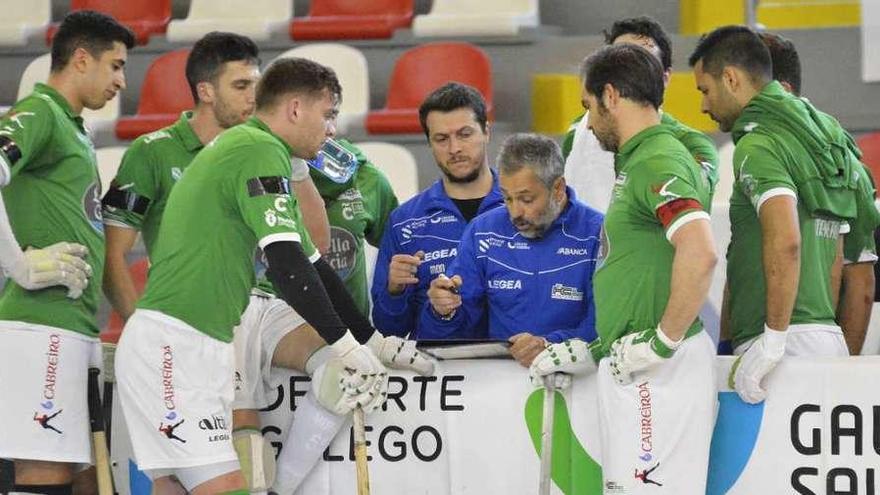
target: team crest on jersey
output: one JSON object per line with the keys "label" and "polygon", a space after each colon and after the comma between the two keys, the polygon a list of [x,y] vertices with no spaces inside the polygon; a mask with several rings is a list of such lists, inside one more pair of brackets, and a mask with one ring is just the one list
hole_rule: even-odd
{"label": "team crest on jersey", "polygon": [[265,222],[269,227],[273,227],[277,225],[277,215],[275,210],[271,209],[267,209],[264,214],[264,218]]}
{"label": "team crest on jersey", "polygon": [[358,249],[357,240],[353,234],[346,229],[335,226],[331,226],[330,231],[330,248],[325,258],[341,279],[344,280],[348,279],[351,275],[355,266]]}
{"label": "team crest on jersey", "polygon": [[103,235],[104,230],[102,217],[101,194],[100,182],[93,182],[85,192],[82,199],[83,212],[85,216],[94,230]]}
{"label": "team crest on jersey", "polygon": [[[341,214],[346,220],[351,221],[359,216],[363,216],[366,212],[363,200],[354,198],[341,203]],[[359,191],[357,195],[360,195]]]}

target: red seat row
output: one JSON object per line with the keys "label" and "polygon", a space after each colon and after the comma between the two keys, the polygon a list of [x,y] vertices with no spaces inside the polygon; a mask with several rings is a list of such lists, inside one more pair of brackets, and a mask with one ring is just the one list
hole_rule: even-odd
{"label": "red seat row", "polygon": [[[482,94],[487,103],[490,119],[492,115],[493,86],[490,60],[482,49],[467,43],[430,43],[410,49],[399,58],[394,68],[388,88],[388,96],[385,108],[368,113],[365,125],[368,132],[374,134],[416,133],[421,132],[418,116],[418,108],[424,98],[432,91],[450,81],[457,81],[476,87]],[[141,91],[137,115],[119,118],[116,127],[116,136],[121,139],[131,139],[173,123],[182,111],[192,108],[193,102],[185,77],[184,71],[188,50],[177,50],[158,57],[148,69]]]}
{"label": "red seat row", "polygon": [[[291,38],[297,40],[365,39],[390,38],[395,29],[409,27],[413,19],[413,0],[371,0],[367,2],[359,0],[312,0],[309,14],[305,17],[292,19],[289,28]],[[147,44],[151,35],[164,34],[171,19],[171,0],[127,0],[123,2],[116,0],[70,0],[70,10],[94,10],[110,14],[133,30],[139,44]],[[53,23],[46,32],[47,44],[51,42],[59,26]]]}

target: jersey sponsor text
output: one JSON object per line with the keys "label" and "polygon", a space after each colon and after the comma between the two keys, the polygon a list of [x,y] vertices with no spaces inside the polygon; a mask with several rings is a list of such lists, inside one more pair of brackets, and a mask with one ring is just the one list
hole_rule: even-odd
{"label": "jersey sponsor text", "polygon": [[513,280],[500,280],[495,279],[491,280],[488,280],[487,285],[488,289],[511,290],[517,290],[522,289],[522,285],[521,280],[517,279]]}

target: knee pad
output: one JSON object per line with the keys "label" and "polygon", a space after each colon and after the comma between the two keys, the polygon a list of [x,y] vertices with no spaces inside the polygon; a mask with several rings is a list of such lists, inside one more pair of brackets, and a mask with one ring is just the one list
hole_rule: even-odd
{"label": "knee pad", "polygon": [[252,429],[244,429],[233,432],[233,444],[239,459],[241,470],[250,491],[267,491],[274,483],[276,471],[275,453],[273,448],[264,438],[260,431]]}

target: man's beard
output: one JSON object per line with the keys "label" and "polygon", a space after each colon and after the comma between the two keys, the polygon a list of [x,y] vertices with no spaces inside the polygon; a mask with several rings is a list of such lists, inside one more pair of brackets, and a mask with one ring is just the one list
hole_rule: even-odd
{"label": "man's beard", "polygon": [[[524,231],[517,228],[520,234],[529,239],[534,239],[542,237],[549,227],[554,222],[561,212],[563,202],[551,197],[545,210],[535,222],[528,222],[529,229]],[[514,219],[511,220],[516,227]]]}
{"label": "man's beard", "polygon": [[480,176],[482,172],[482,166],[478,166],[464,176],[455,176],[450,170],[450,169],[444,166],[440,167],[445,176],[451,183],[466,184],[471,183],[477,180]]}

